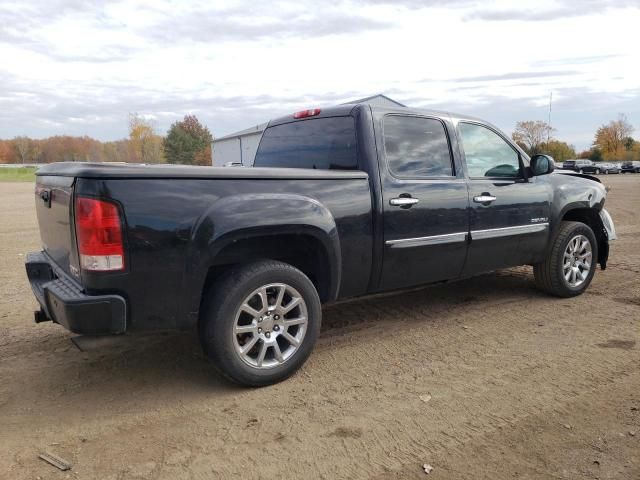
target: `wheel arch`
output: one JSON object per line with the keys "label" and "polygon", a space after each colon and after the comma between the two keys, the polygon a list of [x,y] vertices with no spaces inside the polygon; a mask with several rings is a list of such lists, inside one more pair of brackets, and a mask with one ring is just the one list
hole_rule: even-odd
{"label": "wheel arch", "polygon": [[203,294],[208,286],[227,271],[235,266],[266,259],[277,260],[293,265],[307,275],[313,282],[323,303],[337,299],[341,277],[341,251],[336,225],[333,217],[326,207],[316,200],[302,195],[276,194],[258,194],[254,195],[237,195],[219,200],[199,219],[192,231],[189,251],[187,257],[184,290],[187,300],[184,318],[189,328],[197,323]]}
{"label": "wheel arch", "polygon": [[603,270],[606,268],[608,258],[609,250],[608,234],[601,218],[598,210],[590,207],[586,207],[576,206],[565,211],[561,219],[563,221],[574,221],[583,223],[589,226],[594,233],[597,242],[598,254],[598,262]]}

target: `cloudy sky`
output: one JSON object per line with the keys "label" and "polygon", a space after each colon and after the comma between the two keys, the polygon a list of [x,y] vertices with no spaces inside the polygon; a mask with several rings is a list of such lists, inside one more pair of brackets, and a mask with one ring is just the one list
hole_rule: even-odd
{"label": "cloudy sky", "polygon": [[59,134],[88,135],[104,140],[126,137],[128,112],[136,112],[154,121],[161,134],[174,121],[194,112],[217,137],[302,108],[329,105],[381,92],[412,107],[436,108],[478,115],[511,132],[517,120],[547,119],[549,95],[553,91],[552,123],[557,129],[557,137],[581,148],[589,147],[596,128],[624,112],[636,128],[635,136],[640,138],[640,0],[513,0],[509,1],[437,0],[253,1],[81,0],[0,0],[0,139],[21,135],[40,137]]}

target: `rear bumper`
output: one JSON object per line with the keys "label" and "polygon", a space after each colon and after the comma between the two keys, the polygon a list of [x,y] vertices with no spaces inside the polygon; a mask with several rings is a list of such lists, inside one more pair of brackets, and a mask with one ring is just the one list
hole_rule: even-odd
{"label": "rear bumper", "polygon": [[28,253],[25,265],[30,284],[34,294],[41,307],[40,311],[35,314],[36,322],[51,320],[78,334],[91,335],[120,334],[126,332],[126,301],[119,295],[86,295],[81,287],[75,280],[59,269],[46,253],[42,252]]}

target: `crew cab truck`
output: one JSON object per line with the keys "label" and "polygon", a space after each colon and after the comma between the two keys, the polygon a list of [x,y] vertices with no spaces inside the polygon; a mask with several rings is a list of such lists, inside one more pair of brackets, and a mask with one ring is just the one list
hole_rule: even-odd
{"label": "crew cab truck", "polygon": [[505,267],[533,264],[536,285],[553,295],[571,298],[588,288],[598,264],[606,268],[610,241],[616,238],[613,222],[604,208],[606,190],[598,180],[584,175],[554,173],[553,159],[542,154],[530,158],[505,135],[489,123],[468,116],[403,108],[389,109],[359,104],[303,111],[270,122],[263,135],[252,167],[204,167],[61,163],[44,166],[37,173],[35,199],[43,249],[27,256],[26,271],[41,309],[35,313],[36,322],[51,320],[78,334],[103,335],[166,329],[197,329],[206,354],[226,377],[242,385],[261,386],[286,379],[307,360],[320,332],[322,305],[346,298],[463,278]]}

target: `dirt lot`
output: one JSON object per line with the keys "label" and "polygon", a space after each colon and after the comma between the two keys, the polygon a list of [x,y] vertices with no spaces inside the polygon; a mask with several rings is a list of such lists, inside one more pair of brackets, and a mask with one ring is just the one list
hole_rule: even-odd
{"label": "dirt lot", "polygon": [[[36,307],[23,271],[24,254],[39,247],[31,184],[0,184],[0,478],[195,479],[231,478],[424,479],[423,463],[435,467],[428,479],[640,478],[640,280],[640,175],[602,177],[612,187],[607,204],[619,230],[607,271],[599,271],[586,295],[568,300],[547,297],[534,289],[531,269],[519,268],[447,285],[326,307],[323,332],[314,354],[301,372],[279,386],[246,391],[229,385],[212,371],[191,334],[125,339],[121,344],[80,353],[69,340],[73,336],[57,325],[32,323],[32,310]],[[71,461],[73,469],[63,473],[36,457],[46,449]]]}

